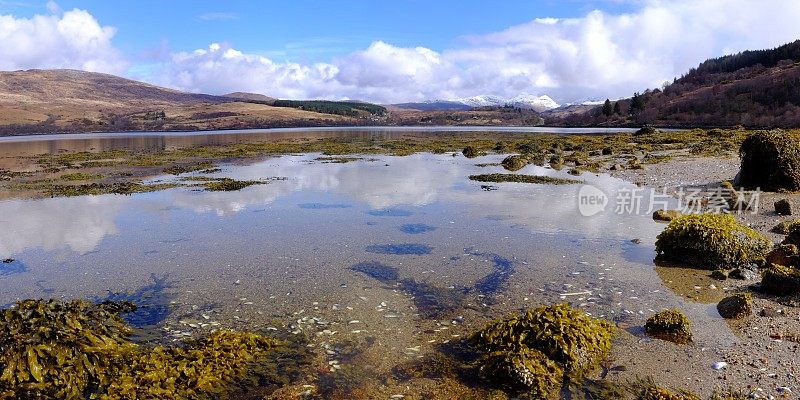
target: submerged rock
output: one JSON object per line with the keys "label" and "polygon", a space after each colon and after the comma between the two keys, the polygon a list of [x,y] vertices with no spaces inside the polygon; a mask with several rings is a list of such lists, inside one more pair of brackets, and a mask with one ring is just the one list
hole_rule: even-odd
{"label": "submerged rock", "polygon": [[651,336],[664,340],[679,344],[685,344],[692,341],[692,334],[690,328],[690,321],[683,313],[676,309],[671,309],[657,313],[646,320],[645,331]]}
{"label": "submerged rock", "polygon": [[760,233],[746,226],[739,224],[730,214],[693,214],[682,216],[671,221],[664,231],[658,235],[655,245],[657,253],[661,256],[697,267],[709,269],[731,268],[758,261],[773,247],[772,242]]}
{"label": "submerged rock", "polygon": [[731,319],[740,319],[752,314],[752,295],[749,293],[738,293],[722,299],[717,306],[718,313],[724,318]]}
{"label": "submerged rock", "polygon": [[747,137],[742,143],[740,147],[741,168],[738,177],[738,184],[744,187],[773,191],[785,190],[794,191],[800,190],[800,143],[795,135],[780,130],[757,132]]}
{"label": "submerged rock", "polygon": [[[524,354],[531,360],[537,360],[531,373],[544,369],[552,369],[551,364],[544,363],[534,351],[540,352],[563,370],[563,374],[557,376],[559,381],[578,382],[587,374],[595,370],[611,350],[611,342],[616,328],[607,321],[595,319],[565,304],[530,309],[526,314],[491,323],[481,330],[471,335],[470,342],[485,355],[483,368],[496,369],[494,365],[498,362],[507,363],[519,354]],[[523,379],[515,379],[516,383],[521,386],[530,387]],[[521,362],[516,362],[516,366],[522,366]],[[516,374],[518,378],[526,374]]]}

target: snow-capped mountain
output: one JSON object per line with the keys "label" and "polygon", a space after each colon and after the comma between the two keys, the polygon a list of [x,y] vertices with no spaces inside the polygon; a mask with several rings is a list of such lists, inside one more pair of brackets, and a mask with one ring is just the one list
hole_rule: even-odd
{"label": "snow-capped mountain", "polygon": [[537,96],[529,94],[521,94],[511,98],[504,98],[492,95],[484,95],[451,100],[449,101],[462,104],[472,107],[501,106],[506,106],[506,105],[523,108],[532,109],[536,111],[543,111],[551,109],[558,108],[560,105],[547,95]]}

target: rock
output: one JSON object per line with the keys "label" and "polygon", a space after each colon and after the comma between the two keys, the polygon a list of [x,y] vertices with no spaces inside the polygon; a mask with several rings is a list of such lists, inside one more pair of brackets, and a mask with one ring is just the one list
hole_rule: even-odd
{"label": "rock", "polygon": [[758,275],[756,271],[752,269],[745,267],[738,268],[731,270],[728,274],[728,278],[732,279],[745,280],[753,280],[757,279]]}
{"label": "rock", "polygon": [[649,125],[645,125],[634,133],[634,137],[635,136],[650,134],[654,134],[659,132],[658,130],[653,127]]}
{"label": "rock", "polygon": [[652,216],[653,220],[658,221],[663,221],[667,222],[671,221],[676,218],[680,217],[683,214],[677,210],[667,210],[661,209],[655,211]]}
{"label": "rock", "polygon": [[708,269],[728,269],[748,264],[759,260],[773,247],[772,242],[760,233],[746,226],[739,224],[731,214],[691,214],[682,216],[672,220],[662,233],[658,234],[655,246],[659,256],[670,259],[696,267]]}
{"label": "rock", "polygon": [[800,143],[794,135],[780,130],[755,132],[744,140],[740,147],[741,168],[738,177],[738,185],[749,188],[758,188],[768,191],[778,191],[783,189],[791,191],[800,190]]}
{"label": "rock", "polygon": [[472,146],[467,146],[462,150],[462,154],[466,157],[469,158],[474,158],[480,155],[476,148]]}
{"label": "rock", "polygon": [[723,298],[717,305],[717,310],[722,317],[728,319],[740,319],[752,314],[752,295],[749,293],[739,293]]}
{"label": "rock", "polygon": [[792,207],[790,202],[786,199],[781,199],[783,200],[776,201],[774,204],[775,212],[780,215],[792,215]]}
{"label": "rock", "polygon": [[528,164],[528,160],[523,157],[519,155],[511,155],[502,160],[501,165],[507,170],[512,171],[516,171],[523,168]]}
{"label": "rock", "polygon": [[800,252],[795,244],[781,244],[775,248],[764,257],[767,265],[773,264],[796,267],[800,264]]}
{"label": "rock", "polygon": [[616,163],[617,164],[613,164],[609,169],[609,170],[614,171],[620,171],[625,169],[625,168],[622,164]]}
{"label": "rock", "polygon": [[729,365],[725,362],[714,362],[711,367],[715,370],[718,371],[723,369]]}
{"label": "rock", "polygon": [[601,152],[602,155],[613,155],[613,149],[610,147],[604,147]]}
{"label": "rock", "polygon": [[772,232],[780,234],[786,235],[796,226],[800,226],[800,219],[791,220],[783,221],[779,223],[771,229]]}
{"label": "rock", "polygon": [[761,286],[761,290],[769,294],[782,295],[786,295],[795,294],[800,292],[800,271],[794,268],[773,264],[765,270],[762,276]]}
{"label": "rock", "polygon": [[710,276],[714,279],[722,281],[727,280],[728,276],[727,272],[724,270],[713,270]]}
{"label": "rock", "polygon": [[690,328],[690,323],[687,317],[683,313],[676,309],[671,309],[657,313],[646,320],[645,329],[648,335],[664,340],[680,344],[685,344],[692,341],[692,334]]}
{"label": "rock", "polygon": [[768,317],[773,318],[778,317],[782,314],[777,310],[771,307],[766,307],[760,311],[759,315],[762,317]]}

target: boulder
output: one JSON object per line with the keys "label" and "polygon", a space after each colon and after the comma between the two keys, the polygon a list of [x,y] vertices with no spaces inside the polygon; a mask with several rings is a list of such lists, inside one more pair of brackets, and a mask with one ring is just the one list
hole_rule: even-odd
{"label": "boulder", "polygon": [[690,328],[690,323],[687,317],[683,313],[676,309],[670,309],[655,314],[646,320],[645,330],[648,335],[664,340],[680,344],[685,344],[692,341],[692,334]]}
{"label": "boulder", "polygon": [[775,212],[780,215],[792,215],[792,207],[790,202],[786,199],[782,199],[780,200],[775,202],[774,205]]}
{"label": "boulder", "polygon": [[724,298],[717,304],[717,310],[722,317],[728,319],[740,319],[752,314],[752,295],[749,293],[738,293]]}
{"label": "boulder", "polygon": [[664,231],[659,234],[655,243],[657,252],[660,256],[696,267],[707,269],[729,269],[755,262],[762,258],[773,246],[772,242],[760,233],[746,226],[739,224],[730,214],[692,214],[679,217],[671,221]]}
{"label": "boulder", "polygon": [[796,191],[800,190],[800,142],[795,135],[780,130],[755,132],[749,136],[741,143],[740,150],[741,166],[737,183],[741,186],[749,188],[758,188],[769,191],[778,191],[783,190]]}
{"label": "boulder", "polygon": [[516,171],[521,169],[527,165],[528,161],[523,157],[519,155],[511,155],[502,160],[501,165],[507,170],[512,171]]}
{"label": "boulder", "polygon": [[795,268],[778,265],[773,264],[764,271],[762,275],[761,290],[769,294],[782,295],[788,295],[800,293],[800,272]]}
{"label": "boulder", "polygon": [[800,252],[795,244],[781,244],[773,249],[773,250],[764,257],[767,265],[775,264],[785,266],[790,266],[795,267],[800,266]]}

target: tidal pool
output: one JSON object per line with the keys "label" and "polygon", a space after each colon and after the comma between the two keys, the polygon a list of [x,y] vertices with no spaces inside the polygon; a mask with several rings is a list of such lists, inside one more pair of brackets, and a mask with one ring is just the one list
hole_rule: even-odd
{"label": "tidal pool", "polygon": [[[14,260],[0,266],[0,305],[28,298],[133,299],[142,309],[127,319],[151,339],[175,341],[223,327],[244,330],[275,329],[309,337],[309,346],[316,354],[319,374],[335,373],[348,363],[365,371],[341,377],[372,388],[382,395],[419,395],[420,385],[388,385],[374,377],[436,351],[439,345],[464,337],[490,320],[537,305],[568,302],[590,314],[616,322],[623,330],[614,343],[614,363],[628,366],[619,378],[654,375],[666,384],[705,389],[709,385],[690,381],[698,369],[707,370],[709,361],[732,347],[738,341],[711,305],[693,301],[673,292],[654,269],[654,240],[664,225],[651,220],[645,200],[633,212],[615,212],[615,200],[637,186],[609,176],[585,173],[577,178],[545,167],[529,166],[515,173],[579,179],[608,195],[606,210],[588,217],[579,213],[578,194],[583,185],[495,184],[497,190],[486,191],[468,175],[505,172],[496,165],[504,156],[495,154],[467,160],[459,154],[418,154],[404,157],[376,156],[345,163],[315,162],[320,153],[274,157],[244,165],[222,165],[220,171],[205,176],[252,180],[286,177],[233,192],[211,192],[185,187],[129,196],[111,195],[0,201],[0,259]],[[668,307],[681,307],[694,322],[696,343],[680,349],[644,338],[640,329],[648,315]],[[336,349],[345,345],[358,347],[358,357],[347,357]],[[167,181],[181,178],[162,176],[151,181]],[[652,191],[642,190],[645,199]]]}

